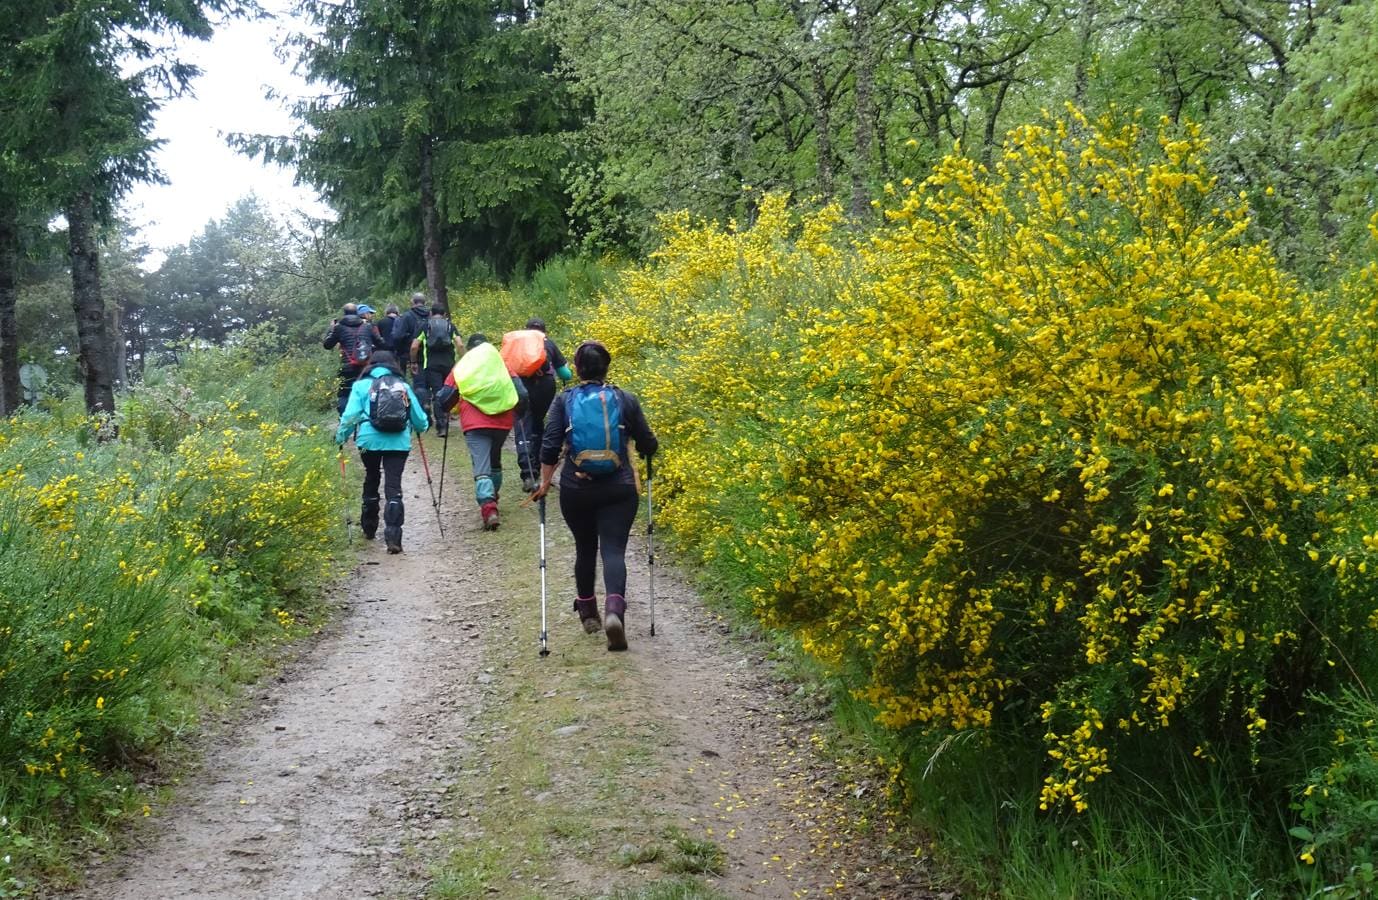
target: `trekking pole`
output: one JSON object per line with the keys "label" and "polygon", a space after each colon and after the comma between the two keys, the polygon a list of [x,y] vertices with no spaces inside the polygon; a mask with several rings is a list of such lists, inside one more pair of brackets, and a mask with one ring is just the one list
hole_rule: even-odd
{"label": "trekking pole", "polygon": [[653,470],[653,457],[647,456],[647,482],[648,520],[647,529],[649,580],[650,630],[650,636],[656,636],[655,615],[655,588],[654,567],[655,563],[653,507],[652,494]]}
{"label": "trekking pole", "polygon": [[[518,464],[518,473],[525,479],[529,478],[535,482],[534,461],[532,457],[523,416],[515,418]],[[531,474],[523,474],[522,469],[523,454],[526,461],[526,472]],[[525,454],[522,453],[525,447]]]}
{"label": "trekking pole", "polygon": [[446,460],[448,444],[448,427],[445,434],[442,438],[442,463],[440,473],[438,498],[437,499],[437,507],[439,506],[439,502],[443,500],[443,491],[445,480],[445,476]]}
{"label": "trekking pole", "polygon": [[426,480],[432,496],[433,504],[437,517],[437,521],[441,537],[444,538],[443,522],[440,511],[439,503],[431,477],[423,440],[421,438],[420,434],[417,435],[417,443],[420,453]]}
{"label": "trekking pole", "polygon": [[539,515],[540,555],[541,608],[540,650],[539,655],[543,658],[549,655],[547,636],[547,588],[545,542],[546,500],[544,496],[538,501]]}
{"label": "trekking pole", "polygon": [[[346,475],[346,457],[342,446],[341,445],[338,455],[342,488],[342,492],[347,499],[348,493],[348,487]],[[352,520],[346,506],[345,518],[347,542],[352,544]]]}

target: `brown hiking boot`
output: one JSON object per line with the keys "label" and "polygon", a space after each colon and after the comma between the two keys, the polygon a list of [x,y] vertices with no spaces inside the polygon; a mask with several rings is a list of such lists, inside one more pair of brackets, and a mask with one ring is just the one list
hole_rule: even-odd
{"label": "brown hiking boot", "polygon": [[580,617],[581,623],[586,634],[593,634],[602,630],[603,624],[598,613],[596,597],[577,598],[574,603],[574,608]]}
{"label": "brown hiking boot", "polygon": [[611,594],[606,597],[604,612],[604,628],[607,638],[607,647],[609,651],[626,651],[628,647],[625,635],[624,621],[626,606],[624,598],[619,595]]}

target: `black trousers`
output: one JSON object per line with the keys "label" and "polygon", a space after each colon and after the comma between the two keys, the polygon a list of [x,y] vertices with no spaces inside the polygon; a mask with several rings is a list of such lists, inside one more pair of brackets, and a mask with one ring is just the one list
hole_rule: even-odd
{"label": "black trousers", "polygon": [[434,403],[437,393],[444,385],[445,380],[453,366],[446,368],[427,368],[418,370],[413,377],[413,388],[422,407],[430,418],[438,436],[442,436],[448,431],[448,414]]}
{"label": "black trousers", "polygon": [[522,379],[528,391],[529,401],[527,411],[514,427],[514,431],[519,468],[523,478],[537,479],[540,472],[539,457],[546,417],[556,395],[556,381],[553,373]]}
{"label": "black trousers", "polygon": [[361,526],[366,534],[372,534],[377,525],[380,480],[387,500],[383,521],[387,527],[400,529],[404,522],[404,509],[401,480],[410,451],[364,451],[359,452],[365,471],[363,487],[363,511],[361,517]]}
{"label": "black trousers", "polygon": [[601,555],[603,565],[603,578],[606,595],[625,595],[627,575],[625,557],[628,538],[639,507],[639,498],[634,486],[629,484],[610,484],[561,490],[559,494],[561,512],[574,538],[576,547],[575,574],[577,596],[585,598],[595,596],[596,562]]}

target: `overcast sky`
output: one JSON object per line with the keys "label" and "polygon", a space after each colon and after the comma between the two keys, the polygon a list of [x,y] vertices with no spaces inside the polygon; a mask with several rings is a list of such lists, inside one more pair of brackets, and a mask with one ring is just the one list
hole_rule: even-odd
{"label": "overcast sky", "polygon": [[[283,217],[302,207],[315,216],[327,213],[312,189],[292,186],[293,171],[264,164],[232,151],[223,138],[229,132],[288,134],[294,126],[281,101],[264,99],[267,86],[294,97],[307,91],[307,87],[275,53],[293,22],[282,18],[278,21],[236,21],[220,26],[210,41],[184,44],[179,55],[204,71],[193,83],[194,94],[167,102],[157,115],[155,134],[166,142],[156,156],[168,185],[136,185],[122,205],[126,216],[142,228],[141,237],[155,249],[184,244],[212,219],[220,218],[235,201],[252,192]],[[291,0],[263,0],[266,9],[283,15],[289,9]]]}

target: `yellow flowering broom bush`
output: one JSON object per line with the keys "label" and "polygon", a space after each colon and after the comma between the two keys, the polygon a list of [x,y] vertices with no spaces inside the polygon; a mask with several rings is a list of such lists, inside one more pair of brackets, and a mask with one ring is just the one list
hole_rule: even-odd
{"label": "yellow flowering broom bush", "polygon": [[1256,759],[1266,740],[1299,728],[1311,694],[1329,694],[1374,674],[1378,600],[1369,569],[1378,565],[1378,508],[1371,497],[1378,432],[1373,406],[1378,295],[1372,271],[1327,293],[1310,293],[1281,270],[1267,246],[1246,243],[1247,198],[1223,195],[1205,166],[1206,145],[1196,128],[1162,125],[1155,137],[1130,118],[1070,116],[1014,130],[990,171],[960,154],[943,160],[920,186],[890,192],[887,226],[867,238],[840,234],[835,210],[791,216],[781,198],[767,198],[750,229],[668,220],[663,248],[602,302],[585,328],[613,349],[615,375],[641,394],[664,443],[664,519],[705,556],[745,567],[760,616],[797,632],[810,652],[848,672],[882,724],[900,732],[1003,728],[1042,736],[1047,759],[1042,806],[1082,811],[1122,757],[1166,748],[1203,759]]}
{"label": "yellow flowering broom bush", "polygon": [[36,834],[55,818],[101,816],[118,809],[130,752],[156,746],[185,712],[179,686],[215,677],[224,650],[254,633],[281,633],[324,576],[342,539],[341,495],[334,481],[334,454],[324,427],[284,420],[288,415],[323,422],[331,393],[328,372],[287,360],[261,367],[261,378],[235,377],[230,352],[208,351],[207,373],[198,372],[199,359],[164,383],[142,388],[124,399],[121,441],[101,445],[92,440],[93,424],[65,406],[50,413],[25,413],[0,425],[0,795],[5,813],[0,842],[0,888],[8,887],[9,871],[24,864]]}

